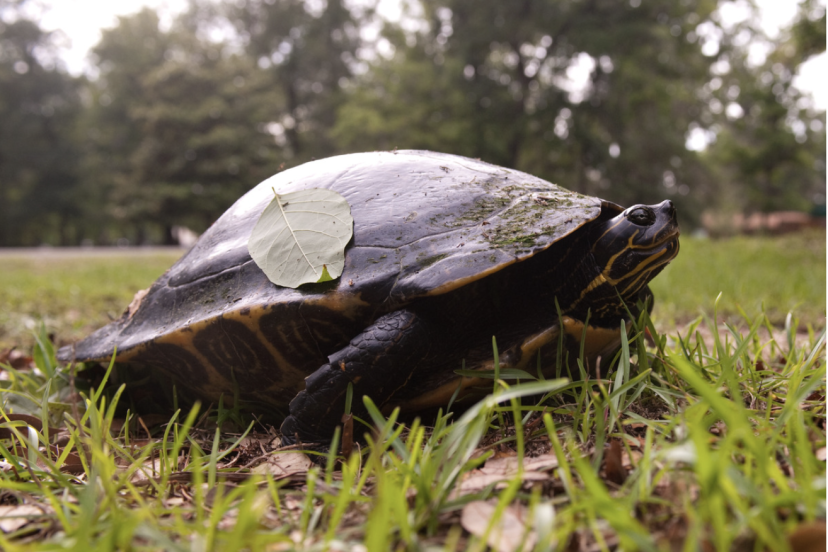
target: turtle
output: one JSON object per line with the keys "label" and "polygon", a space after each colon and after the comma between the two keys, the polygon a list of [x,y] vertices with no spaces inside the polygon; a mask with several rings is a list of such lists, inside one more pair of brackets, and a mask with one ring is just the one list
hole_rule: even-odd
{"label": "turtle", "polygon": [[[130,373],[153,375],[157,395],[174,388],[184,399],[231,403],[269,419],[280,419],[283,443],[323,443],[330,439],[344,412],[347,389],[352,384],[354,415],[365,414],[360,397],[368,395],[385,413],[395,407],[414,413],[446,405],[454,394],[472,395],[484,380],[467,374],[493,369],[495,339],[501,368],[550,370],[556,363],[560,341],[575,357],[582,351],[591,369],[619,348],[621,327],[653,304],[648,282],[677,255],[679,230],[672,201],[624,208],[612,202],[573,192],[534,176],[469,158],[434,152],[412,150],[348,154],[309,162],[279,173],[253,188],[232,205],[164,275],[136,296],[120,318],[73,345],[61,348],[57,356],[64,361],[115,361]],[[247,244],[256,221],[274,195],[312,188],[332,189],[347,199],[354,221],[353,237],[346,248],[341,278],[291,289],[274,285],[250,257]]]}

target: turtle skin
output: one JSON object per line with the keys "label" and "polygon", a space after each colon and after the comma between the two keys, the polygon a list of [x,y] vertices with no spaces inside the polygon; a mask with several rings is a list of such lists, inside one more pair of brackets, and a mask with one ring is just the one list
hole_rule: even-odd
{"label": "turtle skin", "polygon": [[[174,388],[184,399],[237,404],[265,419],[281,420],[285,442],[328,442],[341,417],[348,385],[353,384],[355,413],[365,415],[360,398],[365,394],[386,411],[397,405],[412,412],[445,404],[455,391],[471,392],[483,379],[457,376],[457,369],[484,370],[492,367],[492,338],[496,336],[502,366],[533,367],[539,354],[544,366],[553,366],[560,338],[574,356],[585,334],[588,363],[609,355],[618,344],[620,324],[628,322],[651,297],[647,284],[678,252],[676,213],[671,202],[625,209],[600,199],[577,194],[530,175],[462,157],[429,152],[405,151],[345,155],[309,163],[279,174],[259,184],[223,214],[188,253],[133,302],[121,318],[74,345],[59,350],[61,360],[104,361],[113,357],[135,374],[149,369],[160,393]],[[324,187],[339,192],[351,205],[355,236],[347,248],[343,275],[336,281],[290,289],[271,284],[246,251],[251,230],[274,193]]]}

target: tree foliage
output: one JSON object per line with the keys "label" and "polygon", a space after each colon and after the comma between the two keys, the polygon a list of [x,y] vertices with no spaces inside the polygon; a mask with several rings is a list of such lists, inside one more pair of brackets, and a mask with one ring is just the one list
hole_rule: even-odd
{"label": "tree foliage", "polygon": [[[816,8],[814,2],[808,0],[800,5],[798,17],[790,28],[786,29],[762,63],[750,62],[748,48],[738,40],[732,41],[720,65],[713,69],[714,77],[702,89],[702,97],[712,107],[714,126],[718,131],[715,146],[708,149],[707,161],[728,184],[727,194],[718,198],[730,200],[729,209],[749,211],[769,211],[783,209],[810,210],[825,201],[825,113],[817,111],[809,98],[792,85],[798,65],[820,51],[818,42],[821,27],[821,51],[825,50],[825,10]],[[747,26],[739,31],[745,33],[757,33]]]}
{"label": "tree foliage", "polygon": [[334,130],[346,149],[419,147],[463,154],[533,173],[574,189],[623,203],[660,201],[666,193],[698,187],[697,198],[709,189],[704,168],[685,146],[687,130],[706,108],[694,93],[706,80],[713,59],[701,54],[694,28],[713,13],[717,3],[706,0],[678,3],[665,0],[639,4],[607,1],[563,2],[478,2],[474,0],[423,0],[423,25],[415,31],[388,24],[385,33],[394,54],[376,60],[367,74],[358,80]]}
{"label": "tree foliage", "polygon": [[78,90],[81,83],[60,70],[56,63],[57,57],[53,37],[39,28],[36,22],[26,17],[19,3],[0,0],[0,246],[36,244],[45,237],[59,244],[69,244],[76,239],[73,229],[80,214],[73,199],[78,184],[77,175],[78,144],[75,135],[75,124],[80,108]]}
{"label": "tree foliage", "polygon": [[173,225],[185,225],[202,232],[230,204],[253,184],[268,176],[275,162],[272,137],[266,129],[268,89],[266,80],[249,58],[233,52],[224,44],[202,39],[193,26],[179,25],[168,31],[160,29],[158,16],[147,8],[133,16],[122,17],[117,28],[105,32],[94,52],[102,75],[93,86],[95,101],[89,112],[93,155],[87,169],[90,178],[99,178],[99,188],[107,192],[109,215],[131,230],[133,239],[139,243],[153,240],[171,243]]}
{"label": "tree foliage", "polygon": [[[512,2],[472,0],[409,0],[398,18],[383,19],[371,4],[331,0],[191,0],[187,10],[166,26],[151,8],[119,19],[92,51],[94,70],[88,79],[72,77],[61,67],[53,37],[26,15],[26,0],[0,1],[0,245],[95,242],[169,243],[174,225],[202,231],[244,191],[283,167],[339,153],[377,149],[420,148],[461,154],[533,173],[569,188],[624,204],[657,202],[667,197],[679,204],[683,223],[692,225],[702,211],[807,210],[825,198],[825,118],[792,83],[798,66],[825,48],[825,10],[820,0],[803,0],[794,23],[775,41],[763,36],[750,19],[736,25],[722,21],[718,9],[724,0],[629,0],[519,0]],[[702,136],[710,143],[703,152],[687,148],[688,138]],[[758,62],[750,48],[764,42],[768,54]]]}
{"label": "tree foliage", "polygon": [[337,114],[343,99],[342,82],[351,76],[360,43],[358,22],[342,0],[329,0],[321,4],[295,0],[250,0],[229,5],[224,12],[244,43],[245,53],[249,59],[254,60],[269,80],[270,93],[280,101],[272,103],[268,114],[282,150],[281,154],[295,163],[336,154],[338,150],[330,137],[330,129],[336,122]]}

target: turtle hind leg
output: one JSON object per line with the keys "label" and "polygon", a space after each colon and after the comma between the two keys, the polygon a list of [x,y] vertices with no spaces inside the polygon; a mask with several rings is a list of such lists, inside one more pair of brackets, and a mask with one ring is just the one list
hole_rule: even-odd
{"label": "turtle hind leg", "polygon": [[282,444],[309,443],[328,444],[344,413],[348,383],[353,384],[353,396],[352,413],[363,418],[367,414],[361,397],[367,395],[380,407],[391,399],[408,381],[421,361],[427,357],[432,341],[432,332],[423,317],[407,310],[400,310],[382,316],[353,339],[349,345],[329,357],[329,362],[306,378],[306,389],[300,392],[290,403],[290,413],[281,426]]}

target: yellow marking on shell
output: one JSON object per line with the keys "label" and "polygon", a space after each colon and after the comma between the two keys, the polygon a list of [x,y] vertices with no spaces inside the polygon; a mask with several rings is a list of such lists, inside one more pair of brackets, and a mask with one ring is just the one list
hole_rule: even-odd
{"label": "yellow marking on shell", "polygon": [[245,307],[242,308],[224,313],[223,317],[241,322],[250,329],[253,330],[259,342],[265,347],[275,360],[277,365],[283,376],[283,380],[292,379],[301,380],[306,375],[298,370],[287,361],[278,349],[273,346],[270,340],[266,338],[262,332],[260,326],[260,319],[265,313],[265,309],[252,307],[247,314],[241,314]]}
{"label": "yellow marking on shell", "polygon": [[485,278],[490,275],[500,271],[518,260],[513,258],[508,261],[478,272],[472,275],[449,281],[432,289],[426,293],[426,296],[435,296],[448,293],[460,288],[468,284]]}
{"label": "yellow marking on shell", "polygon": [[[120,362],[129,362],[142,354],[151,343],[171,344],[181,348],[192,354],[205,370],[203,376],[207,381],[198,385],[208,394],[212,394],[217,397],[223,392],[226,400],[232,399],[232,392],[228,392],[234,382],[226,380],[221,374],[193,344],[194,337],[215,321],[215,316],[205,319],[190,323],[171,332],[153,338],[148,343],[139,345],[122,354],[118,354],[116,360]],[[262,333],[259,326],[259,320],[266,310],[259,308],[250,309],[249,314],[241,314],[245,307],[225,312],[221,316],[227,319],[241,322],[255,333],[258,340],[268,351],[272,356],[283,375],[283,382],[296,381],[301,382],[306,375],[293,367]]]}
{"label": "yellow marking on shell", "polygon": [[[232,381],[228,381],[221,374],[193,344],[193,338],[215,320],[215,315],[188,324],[167,333],[156,336],[148,341],[123,353],[119,352],[116,358],[117,362],[130,362],[138,359],[151,343],[171,344],[180,347],[193,355],[204,370],[204,382],[200,382],[199,386],[206,394],[218,396],[223,392],[226,401],[232,401]],[[307,374],[294,367],[263,333],[260,326],[260,318],[270,311],[260,306],[247,306],[243,305],[218,315],[226,319],[241,322],[255,334],[260,344],[265,347],[274,360],[283,377],[282,382],[277,388],[287,390],[294,381],[300,386]],[[360,308],[368,305],[359,295],[351,293],[330,293],[306,299],[305,303],[317,305],[348,316],[356,317]],[[304,343],[300,336],[283,335],[284,340],[299,343]]]}
{"label": "yellow marking on shell", "polygon": [[[154,343],[170,344],[181,348],[193,355],[203,370],[197,383],[198,398],[217,402],[223,394],[225,406],[233,407],[233,382],[226,379],[201,353],[193,344],[193,337],[216,319],[212,317],[194,322],[170,332],[155,337],[124,352],[119,351],[115,361],[122,362],[140,361],[140,356]],[[304,387],[304,378],[307,374],[298,370],[287,362],[263,335],[259,327],[259,318],[268,311],[264,309],[253,307],[248,314],[241,314],[245,307],[223,313],[222,317],[240,321],[253,331],[261,344],[271,353],[283,375],[282,382],[271,385],[268,389],[256,389],[255,394],[261,398],[261,403],[269,408],[279,408],[286,409],[289,401]],[[154,367],[161,372],[174,376],[175,366],[170,369]],[[109,361],[110,357],[98,360]],[[180,394],[185,389],[178,389]]]}
{"label": "yellow marking on shell", "polygon": [[[200,384],[201,388],[206,389],[215,388],[218,379],[222,379],[219,373],[195,347],[192,342],[193,337],[200,331],[199,326],[203,326],[207,322],[202,322],[189,325],[166,334],[157,337],[147,342],[139,345],[122,354],[118,354],[116,358],[117,362],[129,362],[138,357],[148,348],[150,344],[159,343],[175,345],[190,353],[196,358],[200,365],[207,368],[208,372],[202,376],[209,382],[206,384]],[[170,374],[171,370],[166,370],[161,367],[157,368]]]}
{"label": "yellow marking on shell", "polygon": [[192,326],[185,326],[185,327],[166,334],[160,335],[125,352],[119,352],[116,357],[116,362],[129,362],[144,352],[150,344],[157,343],[171,344],[182,348],[191,353],[195,354],[199,360],[206,364],[206,362],[192,345],[192,338],[196,332],[192,331]]}
{"label": "yellow marking on shell", "polygon": [[343,315],[349,318],[357,318],[359,309],[371,306],[367,302],[362,299],[360,293],[335,292],[332,292],[306,298],[303,302],[308,305],[320,306]]}
{"label": "yellow marking on shell", "polygon": [[[435,296],[449,293],[466,285],[483,279],[490,275],[500,271],[514,263],[530,258],[531,256],[521,259],[513,258],[507,261],[488,268],[484,270],[479,270],[472,275],[460,278],[449,281],[430,290],[424,295],[429,296]],[[570,235],[594,219],[585,220],[562,235],[557,237],[554,241],[549,243],[542,249],[536,250],[532,256],[536,255],[542,251],[549,249],[553,244],[565,237]]]}
{"label": "yellow marking on shell", "polygon": [[[118,349],[115,358],[115,362],[129,362],[133,358],[140,352],[144,350],[146,346],[145,344],[141,344],[124,352]],[[98,361],[105,361],[110,359],[92,359]]]}

